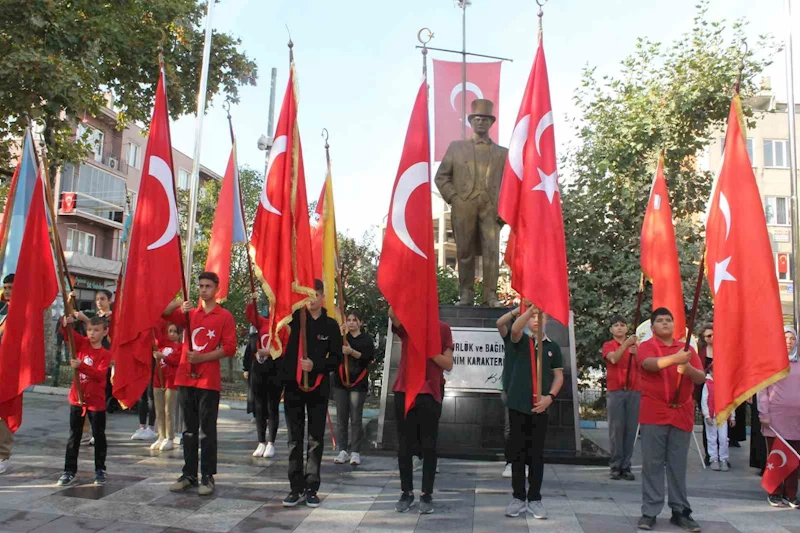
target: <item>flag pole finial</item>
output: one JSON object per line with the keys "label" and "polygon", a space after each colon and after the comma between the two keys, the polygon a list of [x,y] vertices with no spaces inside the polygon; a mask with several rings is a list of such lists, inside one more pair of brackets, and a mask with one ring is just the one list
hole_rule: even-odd
{"label": "flag pole finial", "polygon": [[417,37],[418,41],[422,44],[421,51],[423,58],[423,77],[427,80],[427,52],[428,54],[427,44],[434,38],[434,34],[428,27],[424,27],[418,31]]}
{"label": "flag pole finial", "polygon": [[537,11],[538,23],[539,37],[541,38],[542,27],[543,11],[543,7],[547,2],[547,0],[536,0],[536,4],[538,5],[538,13]]}
{"label": "flag pole finial", "polygon": [[289,40],[287,44],[289,51],[290,63],[294,63],[293,49],[294,45],[288,25],[286,25],[287,32],[289,35]]}
{"label": "flag pole finial", "polygon": [[741,55],[738,73],[737,74],[737,78],[734,87],[734,91],[737,96],[740,92],[743,73],[745,66],[745,59],[747,56],[749,50],[747,42],[743,42],[741,49]]}
{"label": "flag pole finial", "polygon": [[324,146],[326,153],[326,160],[328,164],[329,166],[330,164],[330,159],[329,150],[330,146],[328,140],[329,142],[329,133],[327,129],[328,128],[323,128],[322,131],[321,135],[323,138],[325,142]]}

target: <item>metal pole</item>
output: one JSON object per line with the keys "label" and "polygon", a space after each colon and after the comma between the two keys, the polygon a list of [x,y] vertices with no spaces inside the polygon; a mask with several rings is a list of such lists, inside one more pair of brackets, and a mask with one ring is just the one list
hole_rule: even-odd
{"label": "metal pole", "polygon": [[208,3],[205,36],[199,90],[197,104],[194,152],[192,173],[190,183],[190,198],[187,227],[186,246],[184,268],[185,280],[191,279],[192,263],[195,234],[196,213],[199,183],[200,160],[203,120],[205,112],[208,75],[212,35],[212,16],[215,0],[209,0]]}
{"label": "metal pole", "polygon": [[[787,108],[789,135],[789,158],[791,193],[792,237],[792,262],[795,267],[792,276],[793,283],[797,283],[795,278],[800,270],[800,265],[798,261],[800,252],[800,226],[798,216],[797,179],[797,153],[796,116],[794,94],[793,65],[791,0],[785,0],[787,27],[785,58],[786,64],[787,90]],[[793,305],[794,317],[793,323],[796,329],[800,320],[800,296],[797,295],[797,291],[793,291]]]}
{"label": "metal pole", "polygon": [[466,107],[467,84],[466,57],[466,10],[469,0],[460,0],[462,11],[462,89],[461,94],[462,112],[461,116],[462,120],[462,140],[466,139],[467,114]]}
{"label": "metal pole", "polygon": [[272,66],[271,73],[271,80],[269,101],[268,122],[268,128],[267,135],[269,140],[266,152],[267,160],[268,160],[273,141],[274,116],[276,88],[277,68]]}

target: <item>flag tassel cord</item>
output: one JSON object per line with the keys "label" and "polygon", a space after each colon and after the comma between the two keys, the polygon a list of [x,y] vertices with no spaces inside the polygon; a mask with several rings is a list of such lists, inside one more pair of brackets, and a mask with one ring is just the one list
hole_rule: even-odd
{"label": "flag tassel cord", "polygon": [[[74,310],[71,294],[74,290],[71,277],[60,242],[60,238],[57,231],[53,192],[51,188],[48,162],[46,154],[46,145],[43,140],[40,144],[40,153],[34,149],[44,178],[44,184],[45,202],[50,215],[52,242],[55,253],[59,284],[66,316],[72,317]],[[78,358],[72,323],[66,323],[65,327],[67,334],[68,346],[73,358]],[[85,406],[83,392],[77,370],[73,370],[73,381],[77,394],[80,406]],[[33,128],[30,124],[31,135]]]}

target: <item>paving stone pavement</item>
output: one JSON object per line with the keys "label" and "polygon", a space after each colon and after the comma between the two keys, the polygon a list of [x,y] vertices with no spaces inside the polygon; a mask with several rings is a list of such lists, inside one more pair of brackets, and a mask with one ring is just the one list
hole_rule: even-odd
{"label": "paving stone pavement", "polygon": [[[59,488],[54,485],[61,472],[68,431],[68,408],[65,397],[26,393],[23,425],[16,437],[10,472],[0,477],[0,532],[115,532],[146,533],[169,532],[437,532],[471,532],[610,533],[633,532],[640,513],[640,482],[609,481],[606,467],[546,465],[543,495],[550,519],[539,521],[530,516],[507,519],[502,512],[510,499],[510,480],[501,479],[502,463],[443,459],[434,494],[436,509],[433,515],[399,514],[392,509],[401,491],[395,458],[364,453],[361,467],[333,465],[334,454],[327,439],[322,471],[321,506],[315,510],[304,506],[284,510],[280,502],[288,491],[285,424],[281,423],[276,459],[252,459],[255,429],[244,411],[222,410],[219,419],[220,450],[216,493],[210,497],[169,493],[168,486],[180,473],[183,458],[180,449],[162,453],[149,451],[149,443],[129,440],[138,423],[135,415],[119,413],[109,416],[108,485],[93,487],[93,448],[82,446],[77,486]],[[693,447],[690,455],[689,494],[695,516],[706,533],[800,533],[800,511],[769,508],[755,471],[747,467],[749,447],[732,450],[733,469],[726,473],[703,470]],[[679,531],[668,523],[668,510],[660,514],[657,531]],[[638,449],[633,471],[639,474]]]}

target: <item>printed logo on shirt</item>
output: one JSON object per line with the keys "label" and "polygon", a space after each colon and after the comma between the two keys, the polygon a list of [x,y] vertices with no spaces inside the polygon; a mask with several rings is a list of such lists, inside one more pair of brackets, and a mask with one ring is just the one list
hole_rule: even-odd
{"label": "printed logo on shirt", "polygon": [[321,334],[317,336],[317,339],[321,341],[325,341],[329,340],[329,336],[321,335]]}
{"label": "printed logo on shirt", "polygon": [[87,356],[84,357],[83,362],[88,366],[93,366],[93,361],[91,357],[87,355]]}
{"label": "printed logo on shirt", "polygon": [[553,356],[553,355],[552,351],[548,351],[548,357],[552,358]]}

